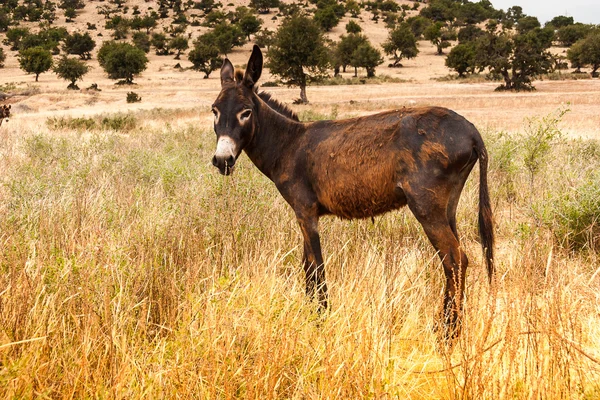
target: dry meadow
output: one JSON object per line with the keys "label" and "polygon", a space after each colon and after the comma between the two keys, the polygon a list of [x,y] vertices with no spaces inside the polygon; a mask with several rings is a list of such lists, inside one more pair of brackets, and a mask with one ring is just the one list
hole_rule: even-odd
{"label": "dry meadow", "polygon": [[[242,155],[233,177],[222,177],[210,163],[215,144],[210,107],[219,90],[218,72],[203,80],[183,56],[182,70],[174,68],[177,60],[152,55],[149,66],[132,87],[115,86],[96,63],[79,87],[97,83],[102,91],[71,91],[51,73],[41,75],[39,84],[19,70],[12,54],[0,74],[2,89],[12,94],[13,117],[0,127],[0,398],[357,399],[600,399],[600,163],[600,80],[538,80],[535,93],[497,93],[494,82],[439,80],[450,73],[429,43],[419,42],[422,54],[399,69],[379,68],[376,73],[401,80],[360,85],[310,86],[307,92],[311,104],[291,106],[305,120],[343,118],[414,105],[441,105],[464,115],[480,129],[490,153],[490,186],[497,236],[495,285],[488,286],[477,235],[478,178],[475,169],[465,188],[458,211],[459,232],[469,260],[463,333],[451,353],[440,347],[433,327],[441,306],[443,278],[440,262],[416,220],[406,208],[371,220],[349,221],[323,217],[321,232],[332,306],[328,313],[320,316],[305,298],[300,233],[291,210],[264,176]],[[298,88],[268,87],[276,98],[288,103],[299,96]],[[244,65],[250,46],[232,52],[233,64]],[[126,93],[133,90],[143,98],[140,103],[126,104]],[[274,80],[267,71],[261,80]]]}

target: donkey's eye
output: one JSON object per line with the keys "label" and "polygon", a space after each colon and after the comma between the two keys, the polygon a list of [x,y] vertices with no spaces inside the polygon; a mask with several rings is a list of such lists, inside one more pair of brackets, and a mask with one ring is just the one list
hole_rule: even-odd
{"label": "donkey's eye", "polygon": [[250,110],[246,110],[241,113],[240,118],[241,120],[245,120],[249,118],[251,115],[252,111]]}

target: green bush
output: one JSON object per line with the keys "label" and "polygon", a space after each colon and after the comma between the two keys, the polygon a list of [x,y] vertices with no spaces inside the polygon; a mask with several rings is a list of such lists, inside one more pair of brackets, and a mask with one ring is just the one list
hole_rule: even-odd
{"label": "green bush", "polygon": [[142,99],[137,93],[133,92],[128,92],[127,95],[126,99],[127,103],[132,103],[141,102]]}
{"label": "green bush", "polygon": [[561,246],[570,250],[587,248],[593,251],[600,250],[600,173],[595,173],[585,181],[556,197],[550,201],[550,210],[546,214],[546,221],[550,226],[557,241]]}
{"label": "green bush", "polygon": [[110,41],[103,44],[98,53],[98,59],[100,66],[107,72],[109,79],[122,79],[125,84],[133,84],[133,77],[146,69],[148,61],[144,51],[128,43],[122,43]]}

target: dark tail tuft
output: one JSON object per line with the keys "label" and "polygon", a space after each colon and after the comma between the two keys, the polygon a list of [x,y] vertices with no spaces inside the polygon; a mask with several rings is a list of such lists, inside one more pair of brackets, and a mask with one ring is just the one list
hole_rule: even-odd
{"label": "dark tail tuft", "polygon": [[494,252],[494,241],[493,218],[490,201],[487,179],[488,158],[487,151],[481,139],[480,138],[475,149],[477,153],[479,162],[480,172],[479,205],[479,231],[481,243],[483,250],[487,268],[488,278],[491,284],[495,272],[493,250]]}

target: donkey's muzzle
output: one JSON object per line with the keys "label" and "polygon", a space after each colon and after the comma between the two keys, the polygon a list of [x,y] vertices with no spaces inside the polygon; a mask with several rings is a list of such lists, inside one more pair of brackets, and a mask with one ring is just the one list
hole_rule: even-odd
{"label": "donkey's muzzle", "polygon": [[223,175],[230,175],[233,171],[236,159],[232,155],[225,157],[219,157],[215,155],[212,159],[212,164],[219,169],[219,172]]}

